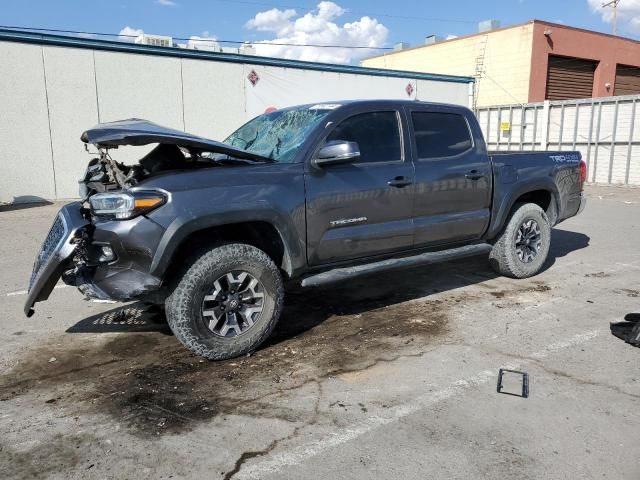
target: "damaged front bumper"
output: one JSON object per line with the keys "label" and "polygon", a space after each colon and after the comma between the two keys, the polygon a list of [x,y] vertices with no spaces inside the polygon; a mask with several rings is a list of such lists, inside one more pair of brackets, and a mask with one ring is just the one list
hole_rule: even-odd
{"label": "damaged front bumper", "polygon": [[60,210],[54,221],[35,261],[29,284],[28,294],[24,309],[25,314],[29,317],[34,313],[33,307],[36,302],[46,300],[69,263],[77,247],[79,238],[83,230],[91,223],[82,215],[81,202],[74,202],[67,205]]}
{"label": "damaged front bumper", "polygon": [[[160,225],[143,216],[124,221],[111,221],[92,223],[83,214],[81,202],[74,202],[63,207],[58,214],[36,259],[29,287],[28,297],[24,307],[25,314],[30,317],[34,312],[34,303],[47,300],[57,281],[62,277],[65,284],[77,287],[87,298],[109,300],[126,301],[148,297],[150,301],[159,301],[162,281],[148,273],[157,245],[165,230]],[[103,258],[104,246],[114,253],[112,258]]]}

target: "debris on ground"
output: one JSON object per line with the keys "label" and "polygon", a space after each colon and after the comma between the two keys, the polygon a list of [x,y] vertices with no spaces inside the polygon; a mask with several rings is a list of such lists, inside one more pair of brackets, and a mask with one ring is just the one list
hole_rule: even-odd
{"label": "debris on ground", "polygon": [[[524,398],[528,398],[529,394],[529,378],[528,373],[520,371],[508,369],[500,368],[499,370],[497,388],[497,392],[508,395],[518,396]],[[520,393],[516,393],[511,391],[507,391],[503,390],[503,379],[505,373],[510,373],[522,376],[522,387]]]}
{"label": "debris on ground", "polygon": [[630,313],[625,316],[624,322],[612,322],[610,325],[611,333],[615,336],[636,347],[640,347],[640,313]]}

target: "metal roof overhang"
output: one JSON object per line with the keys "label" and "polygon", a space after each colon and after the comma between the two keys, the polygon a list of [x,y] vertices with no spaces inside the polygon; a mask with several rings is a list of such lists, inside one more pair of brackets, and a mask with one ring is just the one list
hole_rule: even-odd
{"label": "metal roof overhang", "polygon": [[361,75],[403,78],[459,83],[474,83],[474,77],[434,74],[374,68],[346,65],[290,60],[257,56],[184,49],[175,47],[159,47],[125,42],[57,35],[10,29],[0,29],[0,41],[4,41],[52,46],[56,46],[107,51],[138,54],[234,63],[269,66]]}

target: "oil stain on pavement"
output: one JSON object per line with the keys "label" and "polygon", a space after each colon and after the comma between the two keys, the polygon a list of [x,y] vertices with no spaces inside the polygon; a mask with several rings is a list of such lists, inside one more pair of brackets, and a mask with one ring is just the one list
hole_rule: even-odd
{"label": "oil stain on pavement", "polygon": [[[492,278],[483,260],[452,262],[443,267],[431,266],[362,277],[329,286],[293,292],[288,296],[283,315],[276,330],[266,344],[250,356],[218,362],[209,362],[190,353],[172,336],[158,332],[93,334],[66,334],[30,350],[11,371],[0,376],[0,402],[22,397],[64,409],[67,415],[106,414],[133,434],[145,438],[188,431],[220,415],[238,414],[263,418],[276,418],[291,422],[306,421],[307,412],[299,412],[283,403],[270,401],[269,397],[314,383],[328,377],[366,369],[381,361],[387,361],[406,355],[418,355],[450,339],[454,334],[450,328],[451,315],[466,302],[519,294],[526,291],[545,292],[550,288],[539,282],[514,291],[492,292],[476,298],[468,292],[454,293],[459,287]],[[444,292],[436,299],[429,299],[432,292]]]}

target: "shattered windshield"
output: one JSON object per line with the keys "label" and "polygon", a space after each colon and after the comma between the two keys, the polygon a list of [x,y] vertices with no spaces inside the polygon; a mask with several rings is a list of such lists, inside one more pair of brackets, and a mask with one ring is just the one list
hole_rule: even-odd
{"label": "shattered windshield", "polygon": [[224,143],[284,163],[292,161],[297,149],[303,142],[313,127],[332,110],[322,105],[317,105],[312,107],[305,107],[269,112],[255,118],[237,130],[226,139]]}

